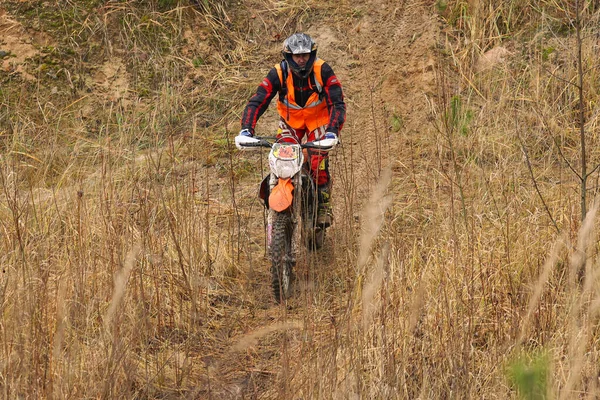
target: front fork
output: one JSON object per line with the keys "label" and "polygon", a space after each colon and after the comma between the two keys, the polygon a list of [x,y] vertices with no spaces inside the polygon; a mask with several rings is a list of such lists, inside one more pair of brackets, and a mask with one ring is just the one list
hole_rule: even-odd
{"label": "front fork", "polygon": [[[301,229],[299,229],[298,225],[301,218],[301,197],[302,195],[301,174],[299,173],[292,177],[292,182],[294,186],[294,190],[291,214],[291,228],[292,232],[291,243],[291,252],[288,256],[290,262],[295,263],[301,239]],[[269,208],[267,214],[267,244],[270,249],[272,235],[272,229],[275,211]],[[270,192],[272,192],[274,187],[277,185],[279,178],[273,174],[270,174],[269,184],[270,188]],[[289,212],[287,210],[283,212]]]}

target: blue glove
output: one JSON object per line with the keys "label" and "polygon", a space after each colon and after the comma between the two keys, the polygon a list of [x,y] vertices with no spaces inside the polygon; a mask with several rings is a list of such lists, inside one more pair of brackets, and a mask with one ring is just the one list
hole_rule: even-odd
{"label": "blue glove", "polygon": [[324,138],[325,139],[337,139],[337,135],[335,133],[331,132],[326,132]]}
{"label": "blue glove", "polygon": [[253,137],[253,134],[247,129],[242,129],[239,133],[240,136]]}

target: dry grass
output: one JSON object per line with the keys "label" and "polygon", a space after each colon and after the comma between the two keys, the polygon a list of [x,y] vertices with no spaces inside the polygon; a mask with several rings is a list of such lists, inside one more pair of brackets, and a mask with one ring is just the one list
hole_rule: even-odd
{"label": "dry grass", "polygon": [[[507,372],[517,359],[532,359],[540,352],[548,355],[547,397],[565,399],[598,397],[598,325],[599,310],[597,233],[598,143],[598,6],[587,1],[582,14],[586,133],[590,196],[586,218],[582,222],[576,173],[581,161],[578,120],[572,2],[406,1],[401,3],[372,1],[322,5],[315,1],[256,1],[235,5],[222,1],[48,4],[44,18],[34,18],[26,3],[9,1],[5,7],[24,24],[54,37],[54,49],[25,65],[38,82],[20,81],[18,74],[3,75],[0,99],[0,304],[0,387],[3,398],[407,398],[518,398],[517,386]],[[238,156],[231,143],[244,102],[278,56],[281,39],[298,28],[319,34],[325,60],[332,62],[345,87],[349,113],[340,148],[334,156],[336,223],[321,254],[305,254],[298,266],[299,293],[282,307],[271,300],[264,246],[262,207],[254,195],[265,170],[264,154]],[[273,116],[266,115],[259,128],[267,131]],[[486,68],[476,67],[485,56]]]}

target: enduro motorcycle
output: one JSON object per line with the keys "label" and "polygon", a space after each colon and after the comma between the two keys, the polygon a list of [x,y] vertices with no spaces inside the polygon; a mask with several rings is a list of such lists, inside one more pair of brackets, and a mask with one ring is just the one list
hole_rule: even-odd
{"label": "enduro motorcycle", "polygon": [[291,295],[291,286],[294,278],[293,273],[300,244],[302,240],[309,250],[316,250],[322,247],[325,239],[326,227],[317,225],[318,194],[316,186],[309,169],[310,157],[314,154],[328,152],[334,149],[339,139],[324,139],[300,144],[295,137],[285,136],[280,138],[268,137],[249,137],[240,135],[235,138],[236,148],[243,150],[248,150],[263,147],[270,148],[269,159],[270,174],[265,177],[260,185],[259,196],[263,201],[268,213],[267,222],[267,244],[271,261],[272,287],[275,300],[279,303]]}

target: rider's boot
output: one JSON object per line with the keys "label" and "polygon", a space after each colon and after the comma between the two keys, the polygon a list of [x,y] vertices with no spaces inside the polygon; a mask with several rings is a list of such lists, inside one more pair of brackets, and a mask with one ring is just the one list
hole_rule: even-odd
{"label": "rider's boot", "polygon": [[331,186],[332,185],[328,184],[318,186],[318,199],[317,218],[316,225],[325,228],[331,226],[333,219],[333,215],[332,208],[330,200],[331,194]]}

